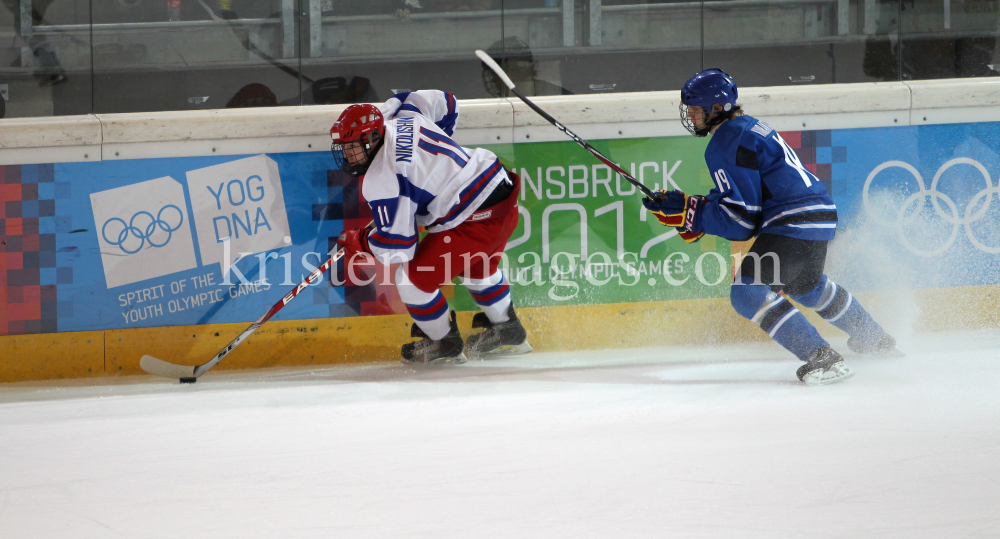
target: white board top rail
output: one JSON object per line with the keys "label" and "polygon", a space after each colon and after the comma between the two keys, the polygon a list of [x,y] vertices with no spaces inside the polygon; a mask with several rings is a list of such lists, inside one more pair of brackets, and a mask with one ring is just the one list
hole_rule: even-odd
{"label": "white board top rail", "polygon": [[[227,155],[289,151],[325,151],[329,146],[329,127],[347,105],[106,114],[0,120],[0,165],[202,155]],[[740,88],[739,102],[747,113],[765,120],[779,130],[808,130],[1000,121],[1000,78],[977,78],[921,81]],[[687,135],[680,122],[678,91],[624,93],[536,97],[531,100],[587,140]],[[561,140],[566,138],[516,98],[460,100],[461,113],[455,139],[466,145]]]}

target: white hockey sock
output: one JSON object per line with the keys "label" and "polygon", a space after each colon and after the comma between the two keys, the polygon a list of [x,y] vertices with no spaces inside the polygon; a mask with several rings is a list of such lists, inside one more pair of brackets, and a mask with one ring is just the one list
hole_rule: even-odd
{"label": "white hockey sock", "polygon": [[484,279],[463,278],[462,282],[469,291],[475,301],[493,324],[503,323],[509,320],[507,312],[511,302],[509,283],[499,268],[495,273]]}
{"label": "white hockey sock", "polygon": [[419,328],[429,337],[434,340],[440,340],[450,331],[449,306],[439,289],[431,293],[420,291],[409,279],[402,265],[396,272],[396,286],[402,300],[406,306],[409,313]]}

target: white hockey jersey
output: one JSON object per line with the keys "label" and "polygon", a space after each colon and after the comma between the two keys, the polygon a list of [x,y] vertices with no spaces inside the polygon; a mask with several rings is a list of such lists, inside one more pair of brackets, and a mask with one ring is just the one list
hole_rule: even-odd
{"label": "white hockey jersey", "polygon": [[487,150],[462,148],[450,138],[458,118],[458,103],[452,93],[434,90],[423,90],[397,94],[380,107],[385,119],[385,141],[363,178],[362,193],[372,211],[375,227],[367,236],[372,253],[384,262],[404,262],[413,258],[418,241],[417,226],[424,226],[431,232],[440,232],[457,227],[473,213],[502,181],[510,181],[496,155]]}

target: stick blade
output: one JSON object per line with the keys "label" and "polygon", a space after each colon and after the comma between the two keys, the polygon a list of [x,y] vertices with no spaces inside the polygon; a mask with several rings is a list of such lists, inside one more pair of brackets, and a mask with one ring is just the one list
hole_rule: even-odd
{"label": "stick blade", "polygon": [[477,49],[475,53],[478,58],[499,76],[506,86],[512,90],[515,88],[515,85],[499,65],[485,52]]}
{"label": "stick blade", "polygon": [[140,367],[147,373],[167,378],[177,379],[186,378],[195,378],[195,367],[174,364],[145,354],[140,360]]}

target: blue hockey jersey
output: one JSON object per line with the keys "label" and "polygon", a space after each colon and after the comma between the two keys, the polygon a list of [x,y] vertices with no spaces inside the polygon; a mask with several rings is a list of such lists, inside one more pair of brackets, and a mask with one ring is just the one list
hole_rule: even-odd
{"label": "blue hockey jersey", "polygon": [[745,114],[722,123],[712,136],[705,153],[705,159],[715,186],[705,198],[704,204],[695,219],[692,231],[715,235],[732,240],[746,240],[761,233],[768,233],[806,240],[833,240],[837,221],[836,206],[822,182],[803,165],[794,152],[775,130],[765,123]]}

